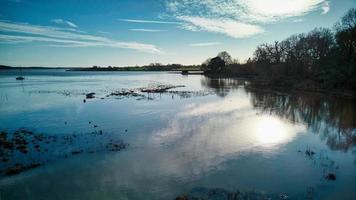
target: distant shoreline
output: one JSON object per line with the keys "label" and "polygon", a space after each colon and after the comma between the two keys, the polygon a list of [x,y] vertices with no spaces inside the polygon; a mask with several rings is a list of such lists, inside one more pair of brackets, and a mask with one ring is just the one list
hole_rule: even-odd
{"label": "distant shoreline", "polygon": [[308,92],[324,94],[343,97],[350,98],[356,98],[356,97],[353,91],[342,91],[335,89],[332,90],[328,89],[318,88],[318,86],[310,87],[299,86],[291,87],[276,85],[271,85],[264,81],[261,81],[257,76],[244,74],[228,73],[207,73],[203,71],[198,69],[186,70],[177,69],[167,70],[158,70],[146,69],[143,67],[126,67],[118,68],[120,67],[112,68],[82,68],[60,67],[13,67],[0,65],[0,70],[5,70],[28,69],[47,69],[51,70],[60,69],[66,70],[68,72],[162,72],[175,73],[185,75],[204,75],[211,78],[221,78],[244,79],[250,81],[250,85],[246,86],[251,89],[280,92],[286,91],[293,92]]}
{"label": "distant shoreline", "polygon": [[169,68],[153,69],[149,66],[133,67],[96,67],[98,68],[92,67],[14,67],[10,66],[0,65],[0,70],[13,69],[62,69],[68,71],[89,71],[98,72],[103,71],[107,72],[124,71],[145,71],[149,72],[150,71],[155,72],[159,71],[166,72],[180,72],[184,71],[195,72],[203,72],[198,65],[193,67],[189,66],[183,66],[176,68]]}
{"label": "distant shoreline", "polygon": [[72,67],[14,67],[10,66],[0,65],[0,70],[15,69],[69,69]]}

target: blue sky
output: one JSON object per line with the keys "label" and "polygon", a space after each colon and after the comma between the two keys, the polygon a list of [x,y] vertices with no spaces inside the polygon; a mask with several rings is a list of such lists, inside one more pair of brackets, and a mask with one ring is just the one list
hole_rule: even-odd
{"label": "blue sky", "polygon": [[337,20],[349,9],[356,6],[356,0],[85,0],[0,0],[0,64],[16,66],[47,66],[86,67],[94,65],[109,66],[128,66],[148,64],[154,62],[167,63],[198,64],[222,51],[228,51],[233,57],[243,61],[252,55],[255,48],[258,44],[284,39],[293,34],[311,31],[314,27],[332,27]]}

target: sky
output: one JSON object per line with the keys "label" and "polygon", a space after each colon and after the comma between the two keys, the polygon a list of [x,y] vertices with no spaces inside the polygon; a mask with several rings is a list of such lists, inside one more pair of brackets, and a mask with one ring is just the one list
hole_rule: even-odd
{"label": "sky", "polygon": [[89,67],[94,65],[105,66],[132,66],[156,63],[200,64],[207,59],[215,56],[222,51],[226,51],[242,62],[251,57],[257,45],[284,39],[294,34],[307,32],[316,27],[332,28],[335,23],[346,13],[348,9],[356,7],[356,0],[59,0],[0,0],[0,64],[14,66],[79,67]]}

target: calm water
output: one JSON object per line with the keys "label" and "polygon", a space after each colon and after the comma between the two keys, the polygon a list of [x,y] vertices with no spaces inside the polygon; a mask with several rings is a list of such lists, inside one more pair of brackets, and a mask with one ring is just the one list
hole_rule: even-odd
{"label": "calm water", "polygon": [[[23,72],[27,79],[23,82],[14,80],[19,71],[4,71],[0,72],[0,129],[11,132],[22,127],[38,132],[58,135],[78,133],[89,134],[95,128],[87,122],[92,121],[105,133],[111,134],[131,145],[121,152],[103,152],[96,154],[82,154],[66,158],[54,159],[38,168],[10,177],[0,176],[0,200],[21,199],[116,199],[174,199],[178,194],[189,193],[200,188],[222,188],[228,190],[255,191],[276,194],[287,193],[290,199],[306,199],[312,190],[313,199],[356,199],[356,104],[354,100],[311,94],[282,94],[248,89],[242,81],[227,79],[210,79],[200,75],[184,76],[178,74],[143,72],[66,72],[62,70],[28,70]],[[109,92],[123,88],[130,89],[145,87],[157,84],[184,85],[187,87],[173,89],[176,93],[150,94],[147,98],[129,97],[105,97]],[[82,102],[87,92],[95,92],[97,98]],[[329,172],[336,173],[336,181],[325,180],[324,175]],[[308,149],[314,150],[315,154],[312,159],[303,153]]]}

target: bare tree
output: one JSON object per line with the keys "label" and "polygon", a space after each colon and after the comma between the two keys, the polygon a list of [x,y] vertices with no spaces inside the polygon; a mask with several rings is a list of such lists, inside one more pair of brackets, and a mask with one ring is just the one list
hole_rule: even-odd
{"label": "bare tree", "polygon": [[339,22],[335,25],[336,33],[336,40],[338,44],[343,55],[347,62],[352,61],[350,60],[356,61],[356,9],[354,8],[353,8],[348,11],[344,17],[343,16],[340,22]]}
{"label": "bare tree", "polygon": [[224,61],[226,65],[229,65],[233,63],[232,57],[228,52],[225,51],[221,52],[216,56],[219,57]]}

